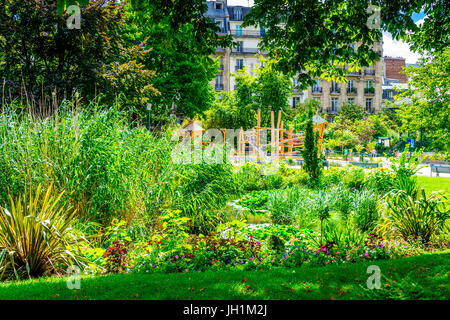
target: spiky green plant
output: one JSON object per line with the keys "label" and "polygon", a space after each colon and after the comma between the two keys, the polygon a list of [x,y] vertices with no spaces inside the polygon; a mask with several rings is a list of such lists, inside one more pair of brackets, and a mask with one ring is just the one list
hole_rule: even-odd
{"label": "spiky green plant", "polygon": [[54,196],[51,185],[44,193],[39,185],[34,194],[30,192],[14,199],[10,196],[10,204],[8,208],[0,208],[0,279],[30,277],[36,277],[48,274],[58,273],[65,267],[73,265],[81,265],[81,261],[73,249],[77,239],[71,236],[71,221],[76,211],[67,208],[61,200],[62,193]]}
{"label": "spiky green plant", "polygon": [[395,190],[386,195],[384,205],[385,209],[384,220],[380,227],[384,232],[391,233],[398,233],[406,240],[412,239],[421,241],[425,243],[429,242],[432,236],[437,234],[443,230],[446,222],[450,217],[450,212],[447,208],[445,202],[446,198],[438,193],[434,192],[427,197],[424,190],[421,189],[415,193],[411,194],[404,190]]}

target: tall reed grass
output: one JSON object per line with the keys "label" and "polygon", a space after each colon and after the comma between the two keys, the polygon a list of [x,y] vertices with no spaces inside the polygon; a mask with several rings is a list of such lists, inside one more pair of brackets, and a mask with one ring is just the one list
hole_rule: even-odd
{"label": "tall reed grass", "polygon": [[172,130],[166,130],[157,134],[150,133],[147,129],[128,122],[126,115],[120,113],[114,108],[95,111],[91,113],[87,111],[60,110],[45,118],[40,118],[27,114],[20,115],[16,112],[6,111],[0,115],[0,206],[4,206],[8,201],[9,196],[16,197],[28,190],[36,189],[39,184],[45,188],[52,184],[57,193],[64,191],[64,200],[77,210],[79,218],[106,224],[113,218],[123,218],[129,222],[134,221],[156,224],[160,213],[164,210],[179,210],[191,218],[196,227],[211,225],[215,214],[214,210],[226,202],[228,194],[236,191],[231,168],[226,165],[181,165],[173,163],[171,156],[173,144],[170,138]]}

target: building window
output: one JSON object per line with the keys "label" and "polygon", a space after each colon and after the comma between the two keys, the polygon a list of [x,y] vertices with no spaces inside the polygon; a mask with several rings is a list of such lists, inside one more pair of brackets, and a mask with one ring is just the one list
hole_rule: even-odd
{"label": "building window", "polygon": [[337,112],[338,110],[338,98],[331,98],[331,111],[333,112]]}
{"label": "building window", "polygon": [[292,103],[292,107],[294,108],[298,108],[297,107],[300,102],[300,97],[293,97]]}
{"label": "building window", "polygon": [[215,9],[218,10],[222,10],[223,8],[223,3],[221,2],[216,2],[215,5]]}
{"label": "building window", "polygon": [[218,24],[220,29],[220,32],[224,33],[225,31],[226,33],[225,26],[225,21],[222,19],[216,19],[216,24]]}
{"label": "building window", "polygon": [[235,20],[240,21],[243,19],[242,14],[242,8],[234,8],[234,16]]}
{"label": "building window", "polygon": [[320,84],[320,80],[319,79],[315,79],[315,82],[312,88],[312,92],[320,92],[321,90]]}
{"label": "building window", "polygon": [[339,93],[339,87],[337,82],[336,81],[332,81],[331,84],[331,92],[334,93]]}
{"label": "building window", "polygon": [[240,25],[236,25],[236,36],[242,36],[242,29]]}
{"label": "building window", "polygon": [[354,104],[355,100],[354,98],[348,98],[348,103],[353,104]]}
{"label": "building window", "polygon": [[354,87],[354,80],[349,80],[348,83],[348,87],[350,90],[351,92]]}
{"label": "building window", "polygon": [[366,111],[370,113],[374,112],[373,111],[373,99],[371,98],[367,98],[366,101]]}
{"label": "building window", "polygon": [[241,70],[244,68],[244,63],[243,61],[245,60],[241,59],[236,59],[236,68],[235,66],[236,71]]}
{"label": "building window", "polygon": [[238,45],[236,49],[236,52],[243,52],[243,41],[238,41]]}
{"label": "building window", "polygon": [[373,87],[373,83],[372,80],[366,80],[366,88],[368,88],[368,89]]}
{"label": "building window", "polygon": [[224,70],[224,59],[221,55],[220,58],[219,62],[220,61],[219,69],[222,71]]}
{"label": "building window", "polygon": [[217,75],[216,78],[215,89],[218,90],[223,90],[223,75]]}

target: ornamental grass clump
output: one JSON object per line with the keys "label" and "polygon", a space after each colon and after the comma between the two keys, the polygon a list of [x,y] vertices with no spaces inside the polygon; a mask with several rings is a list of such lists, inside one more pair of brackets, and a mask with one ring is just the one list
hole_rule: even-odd
{"label": "ornamental grass clump", "polygon": [[14,199],[10,196],[10,205],[6,208],[0,208],[0,280],[28,278],[63,272],[69,266],[82,264],[78,254],[73,250],[78,240],[72,234],[71,223],[76,211],[69,208],[61,201],[62,193],[55,196],[51,186],[43,193],[40,185],[34,194],[30,193]]}
{"label": "ornamental grass clump", "polygon": [[424,190],[421,189],[411,194],[404,190],[395,190],[386,195],[384,203],[385,210],[382,223],[380,229],[386,233],[397,233],[405,240],[417,240],[427,244],[434,235],[438,235],[444,228],[446,223],[450,217],[450,212],[447,207],[445,202],[447,198],[434,191],[431,195],[427,196]]}

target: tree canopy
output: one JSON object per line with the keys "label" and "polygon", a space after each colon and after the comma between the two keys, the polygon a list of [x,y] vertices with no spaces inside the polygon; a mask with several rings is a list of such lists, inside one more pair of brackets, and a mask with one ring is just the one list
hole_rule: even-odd
{"label": "tree canopy", "polygon": [[406,72],[410,86],[408,90],[399,95],[398,99],[406,98],[407,103],[400,104],[399,114],[402,121],[403,130],[412,133],[422,131],[434,140],[435,146],[450,152],[450,73],[450,49],[446,49],[445,51],[428,56],[422,59],[420,66],[416,67],[412,66],[408,66]]}
{"label": "tree canopy", "polygon": [[[245,19],[244,25],[258,25],[265,28],[265,34],[262,40],[262,46],[269,51],[271,56],[279,59],[279,67],[286,73],[299,73],[299,84],[304,88],[312,84],[312,78],[321,77],[327,79],[336,78],[343,81],[347,66],[358,68],[369,65],[379,59],[379,53],[374,50],[373,43],[382,39],[381,28],[392,33],[395,39],[403,39],[410,43],[414,49],[439,51],[449,46],[450,42],[449,18],[450,12],[448,1],[444,0],[429,1],[413,0],[324,0],[288,0],[284,1],[268,0],[255,0],[254,6]],[[421,26],[417,26],[411,18],[412,13],[423,11],[428,15]],[[355,43],[359,44],[356,50],[351,46]]]}

